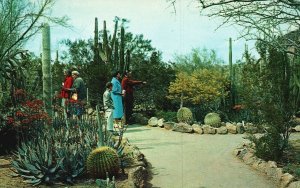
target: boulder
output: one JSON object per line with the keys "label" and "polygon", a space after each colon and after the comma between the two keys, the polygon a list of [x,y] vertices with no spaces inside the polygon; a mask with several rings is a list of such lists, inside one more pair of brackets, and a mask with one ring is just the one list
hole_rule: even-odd
{"label": "boulder", "polygon": [[158,118],[156,117],[151,117],[148,121],[148,125],[152,127],[157,127],[158,125]]}
{"label": "boulder", "polygon": [[228,131],[228,133],[235,134],[237,134],[237,127],[231,123],[227,122],[226,125],[226,127]]}
{"label": "boulder", "polygon": [[245,131],[245,129],[242,123],[237,123],[236,128],[238,134],[243,134]]}
{"label": "boulder", "polygon": [[217,133],[220,134],[227,134],[228,132],[227,128],[224,126],[217,128]]}
{"label": "boulder", "polygon": [[172,130],[175,124],[174,122],[164,122],[163,125],[164,128],[168,130]]}
{"label": "boulder", "polygon": [[295,178],[295,177],[288,173],[286,173],[281,176],[280,187],[287,187]]}
{"label": "boulder", "polygon": [[146,187],[146,182],[148,174],[146,168],[142,166],[138,166],[138,167],[133,168],[129,170],[128,176],[128,180],[133,182],[136,187]]}
{"label": "boulder", "polygon": [[300,132],[300,125],[298,125],[293,128],[292,129],[296,132]]}
{"label": "boulder", "polygon": [[202,130],[203,128],[203,133],[206,134],[216,134],[217,130],[214,128],[208,125],[203,125]]}
{"label": "boulder", "polygon": [[159,119],[157,123],[159,127],[163,128],[164,126],[163,125],[165,120],[162,118],[160,119]]}
{"label": "boulder", "polygon": [[294,181],[296,182],[291,182],[288,186],[287,188],[300,188],[300,181]]}
{"label": "boulder", "polygon": [[199,124],[193,124],[192,127],[194,132],[198,134],[203,134],[203,130]]}
{"label": "boulder", "polygon": [[191,127],[189,124],[180,122],[181,123],[176,123],[173,128],[172,130],[176,132],[188,133],[192,133],[193,131],[192,125]]}
{"label": "boulder", "polygon": [[141,113],[133,113],[132,116],[132,120],[137,123],[143,125],[147,125],[148,123],[148,118],[146,117]]}

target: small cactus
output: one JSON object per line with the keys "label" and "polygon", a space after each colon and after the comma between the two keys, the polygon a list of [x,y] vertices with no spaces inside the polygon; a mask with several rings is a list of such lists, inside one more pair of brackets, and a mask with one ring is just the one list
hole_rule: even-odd
{"label": "small cactus", "polygon": [[213,127],[220,127],[221,125],[221,119],[219,115],[220,114],[214,113],[209,113],[205,116],[204,120],[204,124],[207,125],[209,125]]}
{"label": "small cactus", "polygon": [[177,118],[178,122],[182,122],[190,124],[193,122],[193,117],[192,113],[190,109],[185,107],[180,108],[177,112]]}
{"label": "small cactus", "polygon": [[87,159],[87,166],[86,164],[87,171],[90,176],[94,178],[99,178],[101,179],[106,178],[106,173],[108,173],[109,177],[111,177],[118,174],[120,167],[120,161],[117,152],[112,148],[105,146],[96,149],[92,151],[89,155]]}

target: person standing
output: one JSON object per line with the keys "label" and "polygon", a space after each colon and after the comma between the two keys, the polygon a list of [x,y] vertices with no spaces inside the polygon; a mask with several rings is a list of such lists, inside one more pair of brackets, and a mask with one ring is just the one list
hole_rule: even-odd
{"label": "person standing", "polygon": [[119,126],[121,122],[121,120],[124,114],[123,112],[123,108],[122,95],[123,97],[122,89],[120,81],[120,78],[121,76],[119,71],[115,71],[112,76],[113,77],[111,81],[112,85],[112,89],[111,94],[113,102],[114,109],[113,112],[113,117],[116,125],[117,124]]}
{"label": "person standing", "polygon": [[142,84],[146,84],[146,82],[145,81],[133,80],[132,77],[132,72],[130,71],[126,71],[122,80],[122,87],[125,91],[124,99],[125,115],[125,124],[129,124],[132,123],[132,116],[134,100],[134,96],[133,94],[134,90],[134,86],[137,85]]}
{"label": "person standing", "polygon": [[85,84],[83,80],[79,75],[79,72],[77,71],[72,71],[73,83],[72,88],[71,86],[70,90],[72,94],[71,97],[70,102],[73,103],[73,115],[76,115],[78,119],[81,119],[81,117],[84,111],[84,106],[86,98],[86,89]]}
{"label": "person standing", "polygon": [[105,115],[106,120],[107,124],[107,129],[109,132],[113,132],[113,111],[114,107],[113,105],[113,101],[111,97],[111,93],[113,84],[111,82],[107,82],[106,85],[106,90],[103,95],[103,100]]}
{"label": "person standing", "polygon": [[71,75],[71,71],[69,70],[64,70],[64,74],[65,78],[63,83],[62,84],[61,95],[60,95],[62,99],[62,107],[65,107],[66,106],[66,102],[69,98],[70,100],[70,94],[71,94],[69,89],[72,87],[73,83],[73,79]]}

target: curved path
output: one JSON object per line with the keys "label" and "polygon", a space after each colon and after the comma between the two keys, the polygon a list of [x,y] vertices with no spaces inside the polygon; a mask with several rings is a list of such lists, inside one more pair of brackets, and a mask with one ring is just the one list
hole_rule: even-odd
{"label": "curved path", "polygon": [[151,163],[153,176],[150,182],[152,188],[274,188],[277,186],[264,175],[252,169],[234,156],[233,151],[237,146],[243,142],[243,135],[204,135],[181,133],[171,131],[155,127],[151,128],[146,126],[130,125],[125,134],[131,144],[138,146],[141,152],[144,153],[149,163]]}

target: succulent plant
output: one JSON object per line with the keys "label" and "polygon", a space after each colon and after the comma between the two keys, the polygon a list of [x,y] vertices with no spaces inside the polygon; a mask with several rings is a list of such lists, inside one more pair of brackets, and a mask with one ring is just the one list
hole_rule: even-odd
{"label": "succulent plant", "polygon": [[89,175],[94,178],[102,178],[100,179],[106,178],[106,173],[108,173],[109,177],[113,176],[118,174],[120,167],[120,160],[117,153],[115,149],[106,146],[102,146],[102,147],[97,148],[91,152],[87,159],[86,168]]}
{"label": "succulent plant", "polygon": [[205,116],[204,120],[204,124],[209,125],[213,127],[220,127],[221,125],[221,119],[218,113],[216,113],[212,112],[214,113],[209,113]]}
{"label": "succulent plant", "polygon": [[190,124],[193,122],[193,115],[190,109],[186,107],[181,107],[177,112],[177,118],[178,122],[182,122]]}

